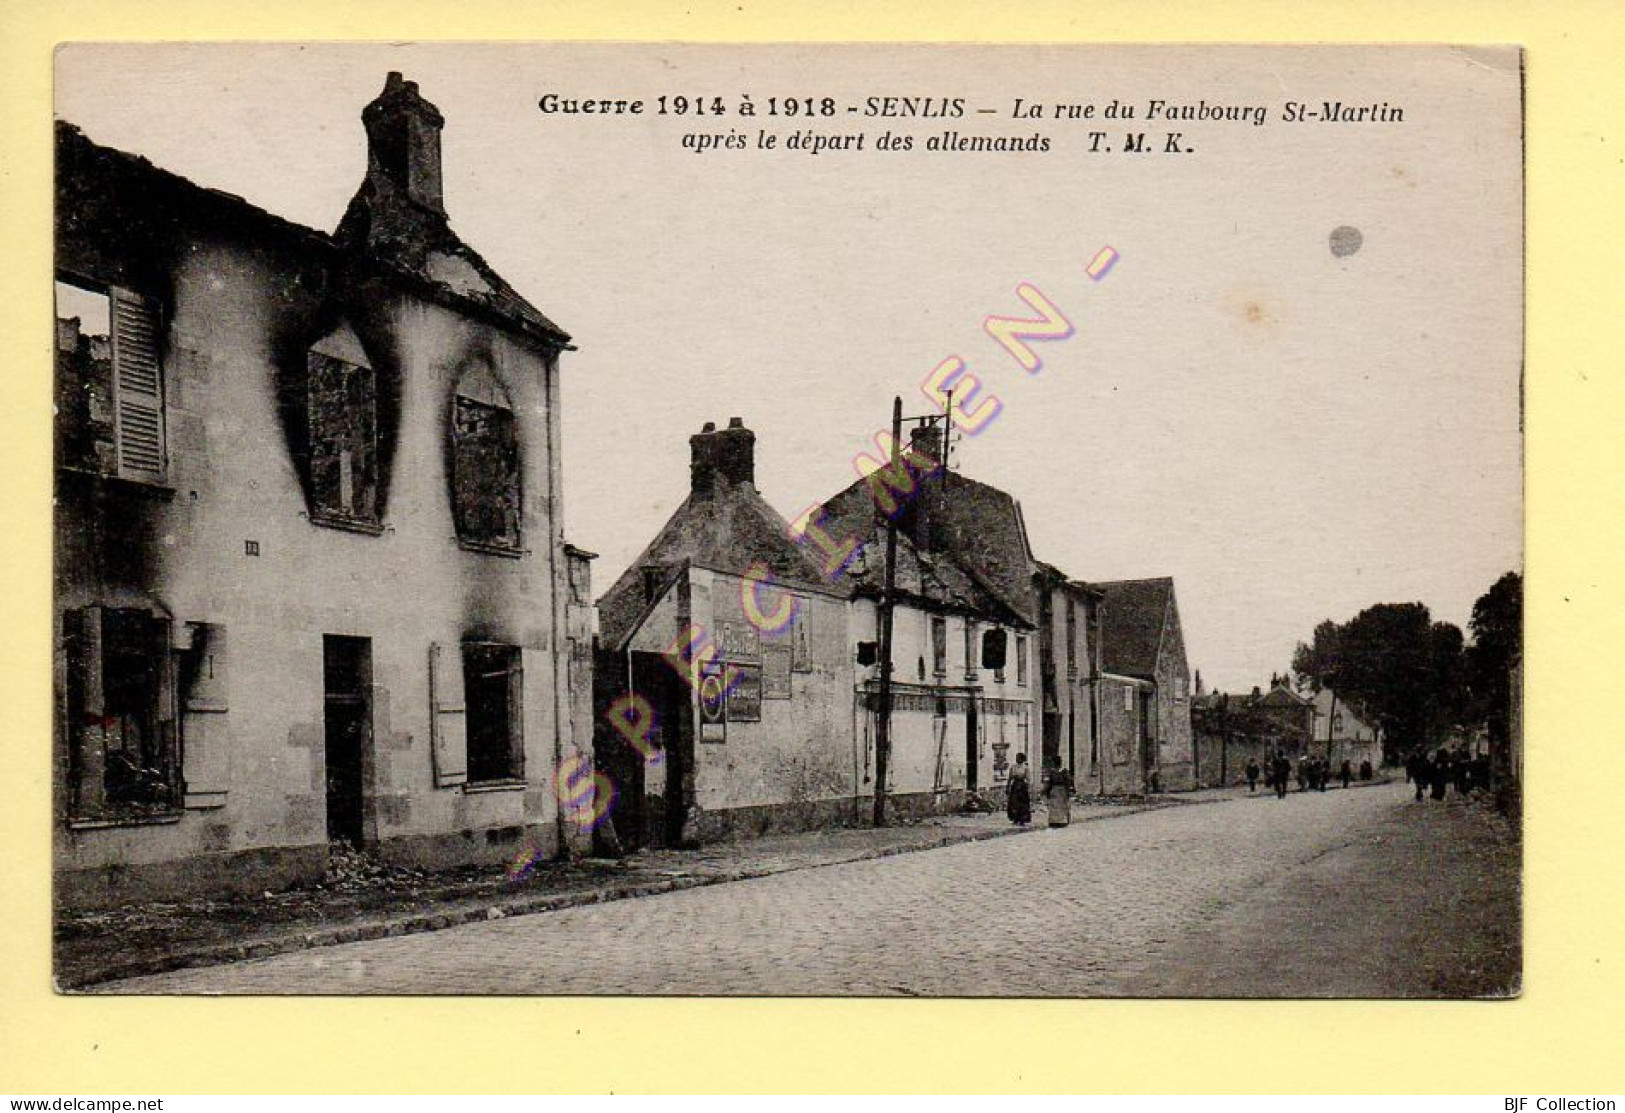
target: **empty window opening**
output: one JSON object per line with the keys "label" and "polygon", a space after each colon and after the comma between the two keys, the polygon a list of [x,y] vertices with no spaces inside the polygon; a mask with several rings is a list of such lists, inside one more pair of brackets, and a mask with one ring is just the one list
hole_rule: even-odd
{"label": "empty window opening", "polygon": [[68,467],[150,483],[164,482],[167,463],[160,323],[156,302],[115,286],[99,290],[83,284],[60,280],[55,283],[56,315],[55,367],[59,463]]}
{"label": "empty window opening", "polygon": [[168,623],[143,610],[90,607],[66,615],[70,678],[68,697],[70,789],[70,808],[75,818],[98,818],[166,811],[178,806],[179,775],[173,714],[169,710]]}
{"label": "empty window opening", "polygon": [[309,419],[311,483],[314,519],[327,524],[378,525],[378,451],[376,374],[370,367],[316,351],[309,353]]}
{"label": "empty window opening", "polygon": [[522,683],[521,652],[518,647],[483,643],[470,643],[463,646],[464,683],[467,726],[468,780],[472,782],[522,779],[524,775],[520,696]]}
{"label": "empty window opening", "polygon": [[492,375],[483,368],[466,376],[452,402],[452,480],[454,517],[459,540],[478,546],[515,551],[521,546],[521,501],[520,462],[515,414]]}

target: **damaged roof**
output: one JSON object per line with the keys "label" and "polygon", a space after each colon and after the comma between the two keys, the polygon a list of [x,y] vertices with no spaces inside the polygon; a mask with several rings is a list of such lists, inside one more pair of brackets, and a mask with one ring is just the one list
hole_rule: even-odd
{"label": "damaged roof", "polygon": [[488,263],[454,233],[446,219],[377,190],[366,180],[349,205],[333,239],[348,256],[405,283],[430,300],[539,338],[558,347],[570,347],[570,336],[512,288]]}
{"label": "damaged roof", "polygon": [[[375,275],[433,302],[556,348],[571,348],[569,335],[523,297],[453,231],[437,199],[430,206],[397,188],[383,169],[369,130],[369,171],[332,235],[281,218],[235,195],[198,185],[139,156],[97,144],[70,123],[56,123],[58,261],[70,267],[83,255],[116,256],[95,246],[121,242],[136,249],[131,255],[156,258],[180,244],[184,230],[204,223],[238,235],[247,230],[311,252],[324,271],[357,277]],[[428,113],[438,122],[438,112],[418,95],[416,85],[391,72],[383,94],[362,114],[371,129],[368,113]],[[433,188],[438,196],[438,129],[432,140]]]}
{"label": "damaged roof", "polygon": [[[1029,627],[1037,624],[1037,605],[1033,577],[1039,566],[1032,555],[1020,504],[1011,495],[989,485],[946,470],[924,480],[906,500],[898,519],[900,538],[907,536],[916,550],[923,550],[945,567],[952,566],[1000,611]],[[824,527],[833,537],[867,537],[878,531],[883,534],[884,516],[877,510],[869,479],[858,479],[824,504]]]}

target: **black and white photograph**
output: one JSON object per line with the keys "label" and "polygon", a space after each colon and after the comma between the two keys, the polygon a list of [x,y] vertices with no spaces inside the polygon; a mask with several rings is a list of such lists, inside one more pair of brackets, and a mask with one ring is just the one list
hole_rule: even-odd
{"label": "black and white photograph", "polygon": [[1509,998],[1523,993],[1524,55],[1517,46],[158,42],[61,45],[54,61],[53,981],[59,994],[1053,998]]}

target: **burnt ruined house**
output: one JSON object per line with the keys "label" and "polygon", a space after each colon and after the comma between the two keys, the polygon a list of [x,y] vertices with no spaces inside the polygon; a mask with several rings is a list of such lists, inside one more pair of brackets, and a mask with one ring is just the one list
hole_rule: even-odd
{"label": "burnt ruined house", "polygon": [[421,865],[492,860],[528,844],[549,855],[581,840],[550,788],[560,765],[590,751],[584,712],[567,693],[590,688],[590,555],[565,546],[560,530],[559,361],[570,340],[452,231],[442,198],[441,114],[395,73],[362,115],[368,150],[366,177],[333,234],[303,227],[94,142],[67,123],[57,126],[55,862],[59,899],[71,905],[230,888],[256,891],[320,873],[336,841]]}

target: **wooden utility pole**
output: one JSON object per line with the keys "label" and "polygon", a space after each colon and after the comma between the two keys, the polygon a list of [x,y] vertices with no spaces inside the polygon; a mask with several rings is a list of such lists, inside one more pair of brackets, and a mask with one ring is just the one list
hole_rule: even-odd
{"label": "wooden utility pole", "polygon": [[[879,608],[879,685],[876,730],[876,778],[873,802],[873,827],[887,826],[886,800],[891,734],[893,651],[893,617],[896,580],[897,515],[887,515],[884,579]],[[901,458],[902,406],[901,397],[894,397],[892,421],[891,466],[895,473]]]}

